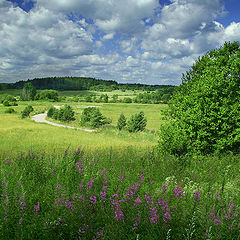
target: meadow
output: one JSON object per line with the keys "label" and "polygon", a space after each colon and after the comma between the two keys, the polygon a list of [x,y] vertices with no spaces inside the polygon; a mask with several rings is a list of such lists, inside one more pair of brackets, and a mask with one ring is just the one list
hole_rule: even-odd
{"label": "meadow", "polygon": [[[17,113],[11,114],[4,113],[6,107],[0,106],[0,148],[1,166],[0,177],[1,181],[0,192],[0,239],[7,239],[188,239],[240,239],[240,219],[239,215],[240,197],[240,167],[239,156],[230,154],[201,156],[186,156],[178,157],[164,154],[158,151],[159,127],[165,122],[161,110],[167,109],[167,105],[110,103],[61,102],[55,103],[40,101],[18,102],[18,106],[13,107]],[[85,106],[98,106],[102,114],[112,119],[111,125],[100,128],[96,133],[92,133],[56,127],[45,124],[33,122],[30,118],[20,119],[20,113],[28,103],[33,106],[34,110],[33,114],[44,112],[52,105],[58,105],[62,106],[66,103],[70,104],[76,114],[76,122],[68,125],[77,126],[80,115]],[[148,121],[144,132],[132,133],[125,131],[119,131],[115,128],[119,115],[123,112],[127,118],[140,111],[144,111]],[[72,91],[67,97],[75,96]]]}

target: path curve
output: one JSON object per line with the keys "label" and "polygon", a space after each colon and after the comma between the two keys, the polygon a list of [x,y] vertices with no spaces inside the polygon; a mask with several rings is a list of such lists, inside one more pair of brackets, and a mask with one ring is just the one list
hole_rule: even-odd
{"label": "path curve", "polygon": [[87,132],[96,132],[96,130],[93,130],[81,128],[74,127],[61,124],[56,124],[58,123],[51,122],[47,120],[46,121],[47,113],[46,111],[45,113],[39,114],[32,116],[32,120],[34,120],[36,122],[45,123],[55,126],[59,127],[63,127],[73,129],[79,130]]}

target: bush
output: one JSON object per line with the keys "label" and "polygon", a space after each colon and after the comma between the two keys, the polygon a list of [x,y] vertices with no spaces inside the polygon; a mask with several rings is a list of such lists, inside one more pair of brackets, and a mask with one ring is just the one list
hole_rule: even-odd
{"label": "bush", "polygon": [[11,106],[8,100],[4,100],[3,105],[6,106]]}
{"label": "bush", "polygon": [[64,106],[64,107],[60,109],[61,115],[61,119],[59,116],[59,120],[66,122],[73,121],[75,120],[74,116],[74,112],[71,106],[67,105]]}
{"label": "bush", "polygon": [[58,92],[55,90],[43,90],[39,92],[38,92],[35,97],[35,100],[43,100],[54,101],[58,101]]}
{"label": "bush", "polygon": [[[182,78],[182,83],[175,93],[170,101],[170,105],[169,116],[171,121],[167,126],[163,127],[160,142],[160,147],[172,154],[185,154],[189,152],[196,152],[204,154],[224,152],[229,151],[236,153],[240,152],[240,113],[239,95],[240,83],[239,79],[240,73],[240,49],[238,41],[233,43],[225,43],[223,47],[210,51],[204,56],[198,59],[192,67]],[[167,132],[170,128],[170,133]],[[184,134],[181,136],[178,134]]]}
{"label": "bush", "polygon": [[145,117],[143,112],[142,111],[139,113],[131,116],[131,117],[127,123],[127,128],[129,132],[133,132],[142,131],[145,129],[147,123],[147,119]]}
{"label": "bush", "polygon": [[111,123],[111,120],[104,117],[98,108],[90,107],[83,109],[83,111],[81,117],[80,124],[84,126],[85,125],[89,125],[90,127],[97,128],[105,124],[107,124]]}
{"label": "bush", "polygon": [[33,83],[28,82],[26,84],[25,82],[21,95],[21,99],[24,101],[34,100],[34,98],[36,94],[36,88],[31,84]]}
{"label": "bush", "polygon": [[23,118],[28,117],[30,113],[34,110],[32,106],[28,105],[28,107],[27,105],[21,113],[21,117]]}
{"label": "bush", "polygon": [[51,107],[48,111],[47,116],[53,118],[53,119],[66,122],[73,121],[75,120],[74,116],[74,112],[71,106],[67,105],[64,106],[64,107],[59,110],[54,107]]}
{"label": "bush", "polygon": [[122,112],[118,120],[117,127],[118,130],[122,130],[126,125],[126,119],[123,113]]}
{"label": "bush", "polygon": [[47,113],[47,117],[48,117],[52,118],[55,110],[57,108],[53,107],[50,107]]}
{"label": "bush", "polygon": [[5,113],[10,113],[10,114],[15,112],[15,110],[13,108],[9,108],[5,110]]}

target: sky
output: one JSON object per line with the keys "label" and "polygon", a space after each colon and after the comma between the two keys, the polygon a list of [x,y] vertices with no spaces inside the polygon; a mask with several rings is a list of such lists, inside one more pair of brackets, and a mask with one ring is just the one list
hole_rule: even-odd
{"label": "sky", "polygon": [[234,0],[0,0],[0,83],[31,79],[39,77],[70,76],[93,77],[98,79],[115,80],[120,83],[166,84],[177,85],[181,84],[181,74],[189,70],[198,57],[203,55],[210,50],[222,46],[225,41],[240,41],[240,0]]}

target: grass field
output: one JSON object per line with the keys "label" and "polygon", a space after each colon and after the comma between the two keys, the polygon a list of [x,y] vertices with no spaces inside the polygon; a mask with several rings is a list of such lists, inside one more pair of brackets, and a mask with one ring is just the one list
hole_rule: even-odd
{"label": "grass field", "polygon": [[[65,102],[54,103],[41,101],[32,102],[18,102],[18,106],[13,107],[17,113],[11,114],[4,113],[8,107],[0,106],[0,239],[7,239],[140,239],[200,239],[212,240],[219,239],[240,239],[240,166],[239,155],[233,155],[229,153],[224,155],[194,156],[185,156],[179,157],[166,155],[158,151],[159,128],[166,121],[162,119],[161,110],[166,109],[167,105],[141,104],[68,102],[73,108],[76,114],[76,121],[67,125],[78,126],[80,115],[85,106],[97,106],[104,115],[112,119],[112,124],[101,128],[95,133],[89,133],[75,130],[56,127],[41,123],[36,123],[29,118],[21,119],[20,112],[29,104],[33,106],[34,110],[33,114],[44,112],[52,105],[64,106]],[[146,130],[142,132],[132,133],[125,131],[119,131],[115,128],[119,115],[123,112],[127,118],[140,111],[144,111],[148,121]],[[68,92],[69,96],[74,96],[74,92]]]}
{"label": "grass field", "polygon": [[[62,106],[66,103],[54,103],[47,102],[35,101],[33,102],[18,102],[18,106],[12,107],[17,112],[14,114],[4,114],[4,110],[8,108],[0,104],[0,151],[2,155],[7,156],[7,154],[17,154],[22,151],[27,151],[31,149],[34,151],[44,151],[50,153],[65,151],[67,145],[72,149],[81,145],[90,149],[111,148],[124,148],[130,146],[134,146],[138,148],[144,148],[151,147],[157,144],[158,138],[158,130],[164,121],[160,121],[161,115],[161,109],[165,109],[167,105],[150,105],[128,104],[107,104],[99,103],[90,105],[98,106],[104,115],[112,119],[112,126],[110,126],[99,129],[97,133],[88,133],[70,129],[60,128],[41,123],[36,123],[29,118],[27,119],[21,119],[19,114],[28,104],[32,105],[34,109],[33,114],[44,112],[53,104]],[[126,131],[119,132],[115,127],[120,114],[123,112],[127,118],[140,111],[144,111],[145,114],[148,120],[146,131],[137,133],[129,133]],[[89,106],[89,103],[67,103],[72,106],[76,114],[76,121],[73,123],[68,123],[68,125],[77,126],[79,127],[79,121],[80,115],[85,106]]]}

